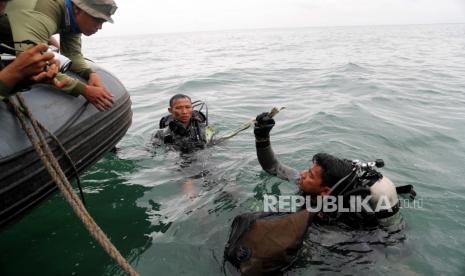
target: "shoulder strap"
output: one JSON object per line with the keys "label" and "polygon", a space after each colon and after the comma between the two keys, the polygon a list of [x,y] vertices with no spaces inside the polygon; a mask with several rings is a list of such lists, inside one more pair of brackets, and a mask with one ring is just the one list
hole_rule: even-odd
{"label": "shoulder strap", "polygon": [[170,114],[168,115],[167,115],[161,118],[159,122],[159,128],[162,129],[168,126],[171,121],[173,120],[173,116]]}
{"label": "shoulder strap", "polygon": [[201,122],[206,122],[207,118],[206,118],[205,114],[204,114],[200,111],[194,110],[192,116],[195,119]]}

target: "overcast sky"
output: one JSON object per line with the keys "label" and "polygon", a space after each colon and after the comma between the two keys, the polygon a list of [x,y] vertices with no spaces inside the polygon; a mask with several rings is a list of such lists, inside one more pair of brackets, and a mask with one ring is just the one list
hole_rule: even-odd
{"label": "overcast sky", "polygon": [[114,16],[115,24],[106,23],[97,36],[110,36],[136,34],[184,32],[235,29],[274,28],[324,26],[369,25],[390,24],[420,24],[443,23],[465,23],[465,0],[162,0],[115,0],[119,8]]}

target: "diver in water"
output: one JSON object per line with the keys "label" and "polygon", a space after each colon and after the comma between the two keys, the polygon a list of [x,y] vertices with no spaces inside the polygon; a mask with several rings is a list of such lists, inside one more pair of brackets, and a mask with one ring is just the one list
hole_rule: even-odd
{"label": "diver in water", "polygon": [[[363,163],[356,160],[352,161],[344,159],[340,159],[328,154],[320,153],[313,156],[313,162],[307,170],[301,172],[282,164],[277,160],[271,147],[269,134],[275,123],[269,113],[262,113],[256,117],[254,132],[256,140],[256,148],[258,160],[263,169],[269,173],[285,180],[295,182],[301,194],[306,195],[310,205],[314,206],[314,200],[326,196],[337,196],[338,205],[336,210],[331,212],[311,210],[303,208],[294,212],[263,212],[247,213],[234,217],[228,241],[225,247],[224,258],[241,271],[242,275],[274,275],[285,270],[295,261],[310,223],[316,221],[327,223],[340,222],[350,227],[357,228],[389,227],[400,222],[399,203],[397,192],[402,193],[410,193],[413,199],[415,194],[411,185],[396,188],[392,182],[374,168],[383,166],[384,162],[380,159],[374,162]],[[340,202],[345,209],[351,196],[369,199],[369,208],[375,211],[354,210],[349,212],[342,212],[338,210]],[[378,209],[380,202],[384,203]]]}
{"label": "diver in water", "polygon": [[184,152],[191,152],[197,149],[201,149],[205,148],[212,138],[212,132],[208,125],[208,117],[200,111],[194,110],[194,106],[197,102],[193,102],[189,96],[182,94],[175,94],[170,100],[168,110],[170,114],[161,119],[159,125],[160,129],[154,135],[152,139],[152,144],[155,146],[159,146],[164,144],[176,150]]}
{"label": "diver in water", "polygon": [[[399,209],[399,201],[395,185],[386,177],[374,170],[370,170],[371,178],[362,181],[356,174],[354,161],[343,159],[324,153],[315,154],[312,159],[313,163],[309,167],[309,169],[301,172],[282,164],[277,160],[271,147],[270,138],[269,134],[275,123],[274,119],[270,118],[267,113],[263,113],[257,116],[254,131],[256,142],[256,148],[258,160],[263,169],[269,173],[283,179],[296,183],[301,193],[312,197],[330,195],[334,196],[347,195],[371,196],[369,204],[374,209],[379,206],[378,202],[383,196],[382,208],[375,213],[370,213],[350,212],[342,214],[337,214],[337,219],[340,221],[357,228],[364,226],[370,226],[375,227],[380,223],[386,222],[389,217],[396,215]],[[383,166],[382,160],[376,166]]]}

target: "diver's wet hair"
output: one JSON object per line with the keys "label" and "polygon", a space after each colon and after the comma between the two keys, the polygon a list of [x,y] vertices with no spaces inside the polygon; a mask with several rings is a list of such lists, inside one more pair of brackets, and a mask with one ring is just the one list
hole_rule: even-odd
{"label": "diver's wet hair", "polygon": [[173,96],[169,101],[170,107],[172,107],[175,101],[179,99],[187,98],[188,99],[192,102],[191,98],[188,96],[184,94],[177,94]]}
{"label": "diver's wet hair", "polygon": [[329,154],[323,153],[319,153],[314,155],[312,160],[314,164],[319,165],[322,169],[322,181],[324,185],[331,187],[336,184],[339,180],[349,174],[352,170],[352,161],[345,159],[340,159],[336,157]]}

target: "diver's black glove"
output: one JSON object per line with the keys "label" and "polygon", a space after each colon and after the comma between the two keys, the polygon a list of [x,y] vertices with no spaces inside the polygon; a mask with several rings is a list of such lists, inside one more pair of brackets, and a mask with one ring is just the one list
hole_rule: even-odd
{"label": "diver's black glove", "polygon": [[274,127],[275,123],[274,119],[270,117],[268,112],[264,112],[257,116],[254,129],[254,133],[256,138],[269,138],[269,134],[272,128]]}

